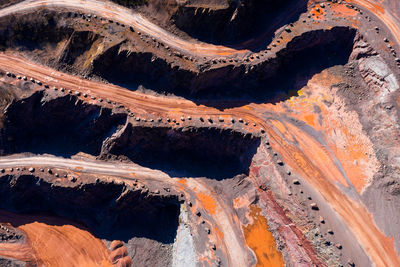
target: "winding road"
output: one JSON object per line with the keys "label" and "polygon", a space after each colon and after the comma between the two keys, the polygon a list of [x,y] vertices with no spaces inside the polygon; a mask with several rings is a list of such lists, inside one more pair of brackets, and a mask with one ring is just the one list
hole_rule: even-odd
{"label": "winding road", "polygon": [[352,3],[358,6],[368,10],[380,19],[381,23],[382,21],[390,31],[395,39],[398,45],[400,45],[400,23],[398,19],[397,19],[391,14],[385,10],[383,8],[379,3],[374,3],[373,1],[367,0],[351,0],[350,3]]}
{"label": "winding road", "polygon": [[[53,70],[47,67],[36,64],[32,62],[28,62],[21,57],[4,54],[0,54],[0,69],[14,72],[16,74],[32,77],[56,86],[75,90],[84,93],[90,93],[99,97],[108,98],[118,101],[130,108],[135,114],[139,110],[141,114],[176,117],[177,121],[183,115],[201,116],[208,115],[214,115],[241,118],[257,124],[257,129],[263,128],[271,141],[272,147],[282,155],[288,165],[299,172],[314,188],[318,188],[319,192],[325,199],[344,220],[355,234],[362,245],[369,254],[373,262],[380,263],[380,266],[397,266],[400,262],[393,245],[388,246],[386,237],[376,226],[367,209],[342,192],[332,180],[339,179],[339,177],[327,178],[332,176],[332,170],[323,171],[313,162],[318,162],[318,154],[312,155],[295,146],[289,145],[290,142],[276,132],[273,126],[267,121],[254,108],[255,104],[222,111],[212,108],[196,105],[191,101],[180,99],[151,96],[138,92],[134,92],[115,86],[87,80]],[[236,256],[236,250],[244,244],[231,242],[225,242],[226,246],[234,246],[230,249],[236,248],[234,253],[227,248],[230,261],[237,264],[232,266],[242,266],[243,262],[239,262]],[[71,165],[71,161],[67,159],[56,159],[56,164],[74,168],[77,162]],[[99,173],[106,168],[106,173],[111,171],[106,167],[110,165],[95,164],[93,171]],[[38,163],[39,158],[29,158],[21,161],[29,164]],[[230,232],[224,235],[228,238],[236,232],[232,228]],[[78,166],[89,168],[90,164],[85,165],[82,161]],[[307,165],[299,164],[299,158],[307,162]],[[245,248],[241,250],[242,255],[246,255]],[[7,166],[15,164],[7,160]],[[229,231],[224,223],[223,231]],[[147,169],[139,169],[146,174]],[[302,139],[309,135],[305,134]],[[211,195],[212,192],[205,192]]]}
{"label": "winding road", "polygon": [[[176,187],[178,178],[173,178],[166,174],[160,171],[147,168],[134,164],[124,164],[120,163],[116,164],[102,161],[95,161],[79,160],[50,156],[28,156],[24,157],[0,157],[0,168],[14,168],[17,166],[39,166],[63,169],[90,174],[107,175],[115,176],[123,180],[141,179],[157,181],[171,187]],[[232,206],[227,206],[223,200],[214,202],[218,211],[218,217],[214,218],[214,222],[222,234],[224,241],[218,243],[223,246],[218,249],[223,249],[228,258],[229,266],[247,266],[248,262],[247,255],[248,255],[246,247],[242,240],[238,239],[237,230],[237,226],[232,218],[235,213]],[[207,184],[194,178],[195,179],[189,179],[189,183],[194,185],[190,186],[180,183],[179,186],[184,188],[183,193],[191,196],[195,196],[199,193],[217,198],[219,197]],[[196,188],[196,193],[190,188]]]}
{"label": "winding road", "polygon": [[[260,43],[260,38],[264,40],[266,36],[264,32],[259,38],[255,38],[244,43],[243,49],[236,49],[221,45],[217,45],[191,40],[185,40],[168,32],[147,19],[133,10],[126,8],[109,1],[85,0],[26,0],[0,10],[0,17],[6,16],[11,14],[31,12],[40,8],[52,9],[63,8],[76,10],[87,14],[91,13],[129,25],[146,34],[157,39],[165,44],[190,55],[214,57],[219,56],[235,56],[246,54],[251,51],[244,46],[251,46],[255,43]],[[400,44],[400,27],[395,18],[381,9],[377,8],[377,5],[368,0],[351,0],[350,2],[367,9],[377,16],[388,28],[396,39],[397,43]],[[289,11],[290,16],[298,6],[294,5]],[[284,21],[284,17],[278,17],[274,24],[279,24],[278,21]]]}
{"label": "winding road", "polygon": [[[388,245],[386,236],[376,227],[374,221],[364,206],[360,205],[346,195],[333,183],[326,179],[331,173],[325,174],[313,164],[308,155],[299,149],[290,146],[285,138],[276,133],[274,129],[252,105],[221,111],[211,107],[199,106],[189,100],[158,97],[130,91],[118,86],[86,80],[28,61],[21,57],[0,52],[0,70],[9,71],[22,76],[27,76],[58,87],[63,87],[93,96],[118,102],[129,108],[136,114],[149,114],[153,116],[167,116],[178,118],[182,116],[215,116],[243,118],[258,125],[250,129],[258,134],[261,128],[265,130],[273,148],[280,153],[292,168],[303,174],[309,183],[319,190],[323,197],[348,224],[371,259],[378,266],[400,266],[400,261],[393,246]],[[227,47],[198,42],[184,40],[169,33],[131,10],[112,3],[92,0],[27,0],[0,10],[0,16],[5,16],[10,14],[27,12],[40,8],[65,8],[79,10],[86,13],[95,13],[106,18],[120,21],[158,39],[162,42],[176,49],[192,55],[203,56],[235,55],[249,53],[246,49],[238,50]],[[135,165],[121,164],[113,164],[95,161],[90,162],[70,159],[42,156],[31,157],[0,157],[0,168],[8,168],[18,166],[48,166],[73,170],[77,167],[82,167],[80,171],[95,174],[113,175],[130,177],[132,172],[144,179],[152,179],[165,183],[176,184],[176,180],[164,173]],[[232,212],[224,206],[218,206],[224,213],[216,219],[224,237],[225,252],[229,259],[229,266],[247,266],[247,249],[238,237],[231,217]],[[389,13],[374,12],[391,31],[400,44],[400,29]],[[206,194],[215,196],[215,192],[200,182],[196,181],[198,190]],[[354,0],[357,5],[373,10],[370,1]],[[296,165],[299,158],[308,159],[308,166]]]}
{"label": "winding road", "polygon": [[250,50],[238,50],[223,46],[199,42],[182,40],[183,39],[171,34],[160,27],[149,21],[139,14],[129,9],[107,1],[85,0],[27,0],[0,10],[0,17],[6,16],[11,14],[31,12],[32,11],[41,8],[53,9],[62,8],[66,8],[90,14],[90,13],[120,22],[133,27],[139,31],[158,39],[165,44],[188,54],[200,56],[213,56],[239,54],[247,53]]}

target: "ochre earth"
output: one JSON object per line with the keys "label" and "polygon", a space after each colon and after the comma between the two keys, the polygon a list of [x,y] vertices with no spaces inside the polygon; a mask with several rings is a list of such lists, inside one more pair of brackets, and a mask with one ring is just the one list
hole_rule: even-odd
{"label": "ochre earth", "polygon": [[288,0],[189,1],[17,0],[0,0],[0,266],[371,266],[400,266],[400,125],[400,4],[394,0],[350,0],[346,1]]}

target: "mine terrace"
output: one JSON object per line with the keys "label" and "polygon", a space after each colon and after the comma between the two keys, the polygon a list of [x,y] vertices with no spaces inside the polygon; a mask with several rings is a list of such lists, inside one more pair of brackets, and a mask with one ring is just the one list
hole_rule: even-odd
{"label": "mine terrace", "polygon": [[400,266],[400,2],[396,0],[178,0],[0,0],[0,266],[171,266],[176,267],[207,266]]}

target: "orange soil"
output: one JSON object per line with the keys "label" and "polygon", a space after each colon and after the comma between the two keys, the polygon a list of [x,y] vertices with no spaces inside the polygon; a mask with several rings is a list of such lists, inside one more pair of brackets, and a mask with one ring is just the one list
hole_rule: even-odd
{"label": "orange soil", "polygon": [[374,1],[364,0],[356,0],[354,1],[350,0],[350,2],[353,2],[357,4],[365,4],[364,5],[373,9],[373,11],[382,13],[386,13],[385,12],[384,8],[380,5],[373,2]]}
{"label": "orange soil", "polygon": [[[363,205],[346,196],[334,183],[330,182],[329,173],[326,173],[310,160],[309,154],[299,147],[284,140],[272,129],[268,129],[268,132],[274,141],[273,146],[276,151],[281,154],[286,164],[287,164],[308,181],[310,185],[318,190],[325,199],[332,207],[346,222],[367,252],[373,262],[380,266],[400,266],[400,261],[394,248],[393,240],[387,237],[377,228],[371,215]],[[303,138],[304,135],[298,138]]]}
{"label": "orange soil", "polygon": [[363,205],[353,200],[347,196],[334,184],[330,182],[325,175],[315,164],[311,162],[306,153],[295,145],[288,143],[284,140],[271,129],[269,133],[276,145],[272,145],[282,156],[285,162],[298,173],[307,180],[310,185],[318,190],[325,199],[332,207],[346,222],[365,249],[372,260],[379,266],[400,266],[400,261],[394,248],[393,240],[387,237],[377,228],[371,215]]}
{"label": "orange soil", "polygon": [[211,214],[215,214],[216,208],[215,199],[212,198],[212,197],[202,193],[200,193],[197,195],[199,200],[203,206],[207,211],[207,212]]}
{"label": "orange soil", "polygon": [[[319,21],[321,21],[325,19],[325,13],[324,9],[321,8],[320,5],[317,5],[309,11],[311,12],[309,13],[314,14],[314,20]],[[318,11],[315,9],[319,8],[319,11]]]}
{"label": "orange soil", "polygon": [[[312,186],[318,190],[325,199],[346,222],[359,239],[373,261],[379,266],[400,266],[398,258],[394,250],[393,241],[385,236],[375,225],[373,219],[364,206],[352,200],[342,193],[332,181],[347,183],[333,161],[334,156],[339,161],[349,179],[359,192],[364,188],[367,182],[364,175],[360,173],[361,168],[349,162],[349,159],[356,157],[364,160],[363,156],[368,149],[360,148],[364,143],[359,144],[348,130],[348,126],[344,124],[332,115],[328,116],[331,112],[322,106],[318,99],[309,99],[304,103],[297,99],[293,102],[300,104],[290,116],[304,112],[304,121],[316,130],[321,132],[327,137],[332,137],[336,129],[342,130],[345,140],[346,148],[342,149],[332,142],[327,142],[332,152],[330,152],[311,136],[293,125],[274,120],[274,126],[278,126],[279,130],[272,126],[267,124],[259,118],[255,118],[255,112],[246,107],[229,110],[225,113],[240,115],[244,118],[255,121],[266,130],[271,137],[273,148],[281,154],[287,164],[293,168],[307,180]],[[98,90],[94,83],[79,80],[67,75],[60,74],[52,70],[48,71],[45,67],[41,67],[29,70],[32,64],[25,62],[15,62],[14,69],[21,65],[20,73],[31,72],[40,72],[40,80],[47,80],[47,74],[58,75],[59,81],[67,87],[83,89],[118,100],[126,105],[141,111],[151,111],[151,113],[175,114],[187,112],[187,114],[222,114],[214,109],[201,106],[196,106],[188,101],[157,99],[151,97],[146,100],[138,95],[118,90],[109,86],[98,85]],[[280,254],[275,249],[275,253],[268,242],[259,242],[263,239],[273,241],[273,239],[265,219],[260,215],[258,206],[251,206],[251,215],[255,221],[244,229],[247,243],[253,249],[257,256],[259,266],[269,264],[271,259],[278,260],[279,267],[283,265],[283,261],[279,261]],[[326,124],[318,125],[317,116],[310,111],[313,104],[317,104],[321,109],[325,121],[334,121],[330,129]],[[353,10],[340,6],[333,5],[333,9],[337,12],[350,17],[354,15]],[[375,8],[374,13],[384,12],[380,7],[375,6],[369,1],[356,0],[355,3],[362,3],[366,6]],[[392,22],[389,18],[381,15],[396,37],[398,27],[390,27]],[[34,225],[30,227],[48,229],[43,226]],[[279,106],[274,106],[273,110],[278,114]],[[262,253],[265,251],[272,252],[272,256]],[[62,232],[69,232],[65,229],[56,229]],[[293,139],[301,145],[292,144]],[[267,105],[260,105],[264,111]],[[133,101],[127,101],[131,96]],[[182,187],[186,181],[182,180]],[[179,107],[174,110],[170,107]],[[4,63],[14,62],[9,60]]]}
{"label": "orange soil", "polygon": [[35,262],[35,259],[33,251],[28,242],[24,242],[26,243],[0,243],[0,254],[2,257],[14,259],[26,262]]}
{"label": "orange soil", "polygon": [[335,13],[341,17],[346,18],[347,21],[351,22],[352,27],[357,28],[359,28],[360,24],[360,20],[356,19],[358,12],[344,5],[340,4],[332,4],[331,10]]}
{"label": "orange soil", "polygon": [[243,228],[244,233],[247,245],[253,250],[256,256],[257,260],[256,266],[271,266],[275,267],[280,266],[284,266],[284,263],[282,255],[277,249],[276,246],[275,241],[271,233],[268,228],[267,220],[261,214],[261,209],[255,205],[250,205],[250,216],[253,222],[247,226]]}
{"label": "orange soil", "polygon": [[221,240],[225,237],[224,236],[223,232],[221,232],[221,231],[218,227],[214,227],[214,229],[216,232],[218,236]]}
{"label": "orange soil", "polygon": [[[298,98],[292,98],[287,104],[295,111],[292,116],[305,122],[317,131],[321,133],[328,147],[324,147],[315,141],[310,141],[315,143],[322,154],[330,158],[329,160],[325,159],[323,164],[333,164],[332,159],[337,159],[351,183],[359,194],[366,187],[377,169],[377,161],[374,154],[371,141],[368,138],[362,131],[362,127],[355,112],[344,111],[341,109],[337,112],[332,111],[338,106],[343,105],[333,93],[326,89],[342,81],[339,77],[334,76],[325,70],[320,74],[315,76],[309,83],[307,87],[304,88],[298,93],[302,96]],[[336,171],[331,170],[330,173],[337,178],[331,178],[338,181],[344,185],[348,185],[342,174]],[[314,112],[315,106],[318,106],[321,111],[322,120],[318,122],[318,113]],[[323,101],[334,103],[331,108],[327,108]],[[294,135],[297,131],[296,129],[294,132],[290,131]],[[330,165],[329,169],[336,168]],[[276,127],[281,131],[281,127]],[[309,159],[314,159],[311,155]],[[276,126],[275,121],[272,125]],[[324,165],[320,163],[319,166]]]}
{"label": "orange soil", "polygon": [[353,9],[347,7],[347,6],[340,4],[332,4],[331,9],[331,10],[340,14],[344,16],[353,17],[354,17],[359,13]]}
{"label": "orange soil", "polygon": [[113,266],[109,260],[108,251],[103,242],[96,238],[88,232],[70,225],[56,226],[48,225],[43,223],[35,222],[18,227],[27,234],[37,258],[39,262],[45,266]]}
{"label": "orange soil", "polygon": [[287,124],[288,129],[293,135],[296,139],[300,148],[303,152],[309,161],[311,161],[319,170],[325,174],[327,178],[331,179],[333,181],[337,181],[344,185],[348,185],[343,175],[340,171],[336,166],[332,156],[327,152],[325,147],[315,140],[291,124]]}
{"label": "orange soil", "polygon": [[[60,219],[54,218],[47,218],[26,216],[0,211],[1,221],[11,222],[12,225],[24,232],[27,238],[27,242],[22,244],[0,244],[0,255],[24,261],[36,261],[38,265],[55,267],[60,266],[70,267],[71,266],[87,267],[96,266],[113,266],[109,259],[109,253],[107,248],[103,242],[87,231],[79,228],[76,226],[70,225]],[[44,219],[45,222],[38,222],[34,219]]]}
{"label": "orange soil", "polygon": [[[310,117],[302,121],[311,120],[313,125],[329,145],[329,149],[321,144],[315,138],[294,125],[287,126],[285,122],[279,119],[280,112],[295,118],[299,114],[311,115],[313,105],[319,105],[327,124],[332,120],[337,122],[339,126],[352,130],[353,126],[345,124],[343,118],[348,113],[337,114],[340,107],[331,110],[322,108],[322,101],[331,94],[329,90],[330,86],[340,80],[325,72],[316,76],[310,84],[314,83],[319,84],[319,90],[326,93],[319,96],[314,94],[314,87],[310,98],[302,103],[302,98],[308,98],[303,96],[286,101],[285,105],[293,105],[291,112],[284,108],[283,104],[274,105],[270,104],[251,105],[221,111],[201,105],[196,105],[191,101],[150,96],[144,96],[140,93],[128,91],[118,87],[80,79],[25,60],[19,57],[1,54],[0,59],[0,67],[7,70],[13,70],[18,74],[32,76],[42,81],[50,80],[49,75],[57,81],[56,85],[85,92],[92,93],[103,98],[110,98],[124,104],[136,112],[150,115],[178,113],[195,116],[206,114],[212,116],[228,115],[236,118],[241,117],[250,123],[255,122],[258,127],[243,126],[243,130],[258,131],[259,127],[264,128],[270,138],[273,149],[281,155],[286,163],[300,175],[304,177],[312,187],[319,191],[321,195],[343,219],[354,233],[372,260],[379,266],[400,266],[400,261],[394,249],[393,241],[382,233],[375,224],[371,215],[363,205],[353,200],[343,193],[336,185],[335,181],[347,183],[344,179],[343,174],[334,163],[334,157],[344,170],[351,183],[356,185],[358,191],[364,187],[366,183],[365,177],[351,171],[357,165],[347,163],[346,153],[353,150],[348,148],[366,144],[364,152],[368,152],[368,144],[364,142],[360,143],[354,138],[347,138],[348,133],[343,133],[346,148],[334,149],[338,139],[333,138],[337,128],[330,128],[325,124],[321,125]],[[285,130],[284,136],[276,128],[260,116],[266,110],[276,114],[276,120],[281,122],[280,128]],[[319,153],[309,153],[309,145]],[[354,155],[359,156],[363,154],[354,149]],[[359,123],[357,118],[346,123]],[[291,141],[300,141],[301,147]],[[326,160],[319,159],[317,155],[323,156]],[[184,186],[183,179],[180,185]]]}

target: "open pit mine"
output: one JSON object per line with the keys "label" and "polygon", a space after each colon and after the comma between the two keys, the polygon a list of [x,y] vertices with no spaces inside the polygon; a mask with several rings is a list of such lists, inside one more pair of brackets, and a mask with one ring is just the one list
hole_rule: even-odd
{"label": "open pit mine", "polygon": [[400,267],[400,0],[28,0],[0,0],[0,266],[99,267],[193,267],[302,266]]}

